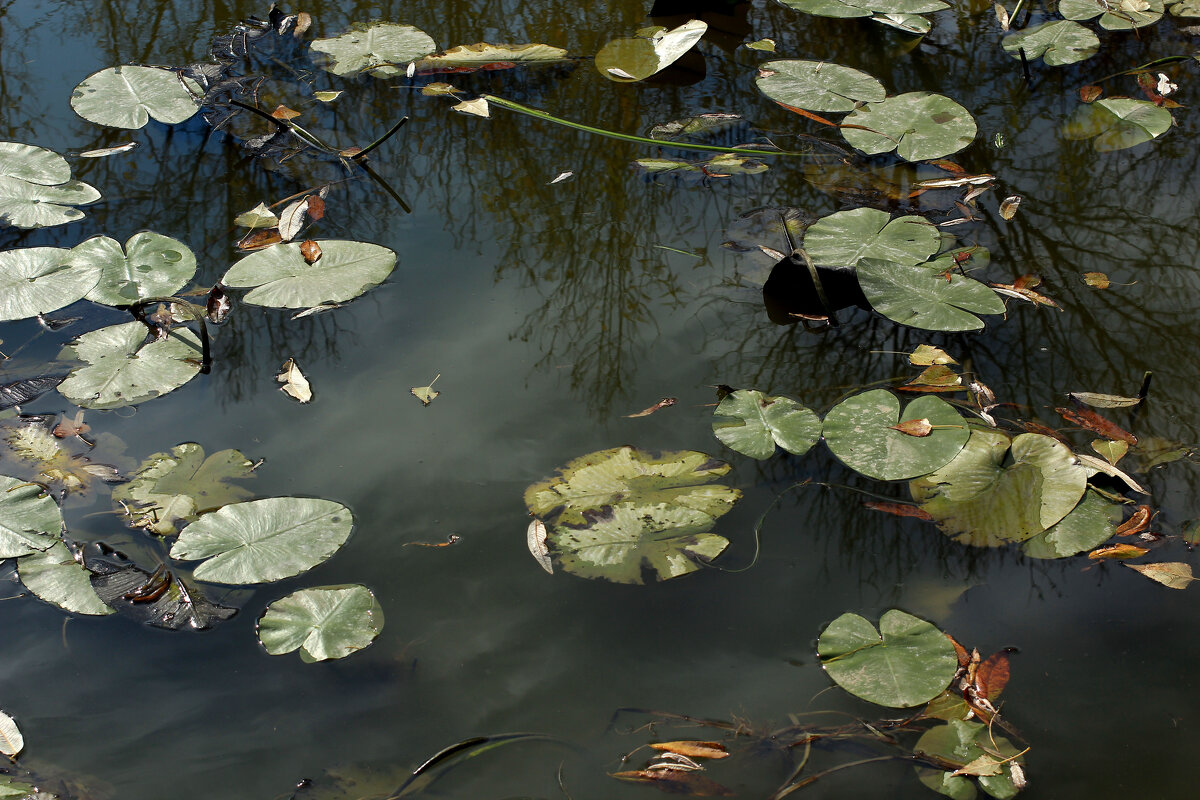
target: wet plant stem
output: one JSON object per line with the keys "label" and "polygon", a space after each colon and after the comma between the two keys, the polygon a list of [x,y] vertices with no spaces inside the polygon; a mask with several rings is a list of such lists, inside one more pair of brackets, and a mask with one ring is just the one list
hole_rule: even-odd
{"label": "wet plant stem", "polygon": [[872,763],[895,760],[896,756],[889,755],[869,758],[843,764],[830,768],[784,788],[771,796],[770,800],[780,800],[790,794],[813,783],[821,778],[841,770]]}
{"label": "wet plant stem", "polygon": [[577,130],[597,135],[629,142],[654,145],[658,147],[721,153],[731,153],[748,156],[759,156],[770,155],[785,156],[814,157],[815,154],[781,150],[770,150],[742,147],[725,147],[660,140],[620,133],[578,123],[554,116],[546,112],[499,97],[485,94],[481,97],[493,105]]}

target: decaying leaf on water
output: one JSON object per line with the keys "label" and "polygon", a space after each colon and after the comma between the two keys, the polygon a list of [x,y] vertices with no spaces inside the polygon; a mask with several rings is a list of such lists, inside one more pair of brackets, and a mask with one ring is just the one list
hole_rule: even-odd
{"label": "decaying leaf on water", "polygon": [[313,396],[310,384],[299,368],[294,359],[290,358],[281,366],[281,372],[276,376],[276,380],[284,385],[279,389],[301,403],[309,403]]}
{"label": "decaying leaf on water", "polygon": [[905,421],[891,427],[891,428],[909,436],[922,437],[928,436],[932,433],[933,427],[927,418],[913,419]]}
{"label": "decaying leaf on water", "polygon": [[702,758],[721,759],[730,756],[726,748],[721,742],[684,740],[658,743],[650,743],[649,747],[656,750],[668,752],[692,758]]}
{"label": "decaying leaf on water", "polygon": [[58,386],[66,376],[59,375],[57,376],[45,376],[23,379],[0,385],[0,410],[11,408],[30,401]]}
{"label": "decaying leaf on water", "polygon": [[702,775],[697,770],[675,765],[660,765],[641,770],[614,773],[610,776],[625,781],[649,783],[665,792],[673,794],[682,794],[700,797],[725,797],[735,795],[730,789]]}
{"label": "decaying leaf on water", "polygon": [[1092,103],[1099,99],[1103,93],[1103,89],[1096,85],[1086,85],[1079,90],[1079,94],[1080,100],[1084,103]]}
{"label": "decaying leaf on water", "polygon": [[1009,13],[1005,7],[999,3],[994,3],[994,11],[1002,31],[1007,32],[1010,28],[1010,17]]}
{"label": "decaying leaf on water", "polygon": [[1130,536],[1138,534],[1148,529],[1153,518],[1154,514],[1150,506],[1142,504],[1138,506],[1130,518],[1120,525],[1115,532],[1115,536]]}
{"label": "decaying leaf on water", "polygon": [[463,101],[451,107],[454,110],[463,113],[470,114],[486,118],[490,118],[490,109],[486,99],[482,97],[467,101]]}
{"label": "decaying leaf on water", "polygon": [[205,309],[205,315],[210,323],[221,325],[227,318],[232,309],[232,303],[228,295],[218,283],[211,290],[208,294]]}
{"label": "decaying leaf on water", "polygon": [[1125,483],[1130,489],[1141,494],[1150,494],[1147,490],[1125,472],[1108,462],[1083,453],[1077,453],[1076,458],[1084,466],[1116,478]]}
{"label": "decaying leaf on water", "polygon": [[410,389],[411,393],[419,400],[421,401],[424,406],[428,406],[434,399],[440,395],[440,392],[432,389],[432,385],[440,378],[440,373],[431,381],[430,385],[422,387],[414,387]]}
{"label": "decaying leaf on water", "polygon": [[421,89],[421,94],[427,96],[456,96],[461,90],[451,84],[443,82],[436,82],[425,85]]}
{"label": "decaying leaf on water", "polygon": [[1089,446],[1112,465],[1116,465],[1119,460],[1125,455],[1129,447],[1128,443],[1121,441],[1114,441],[1106,439],[1098,439],[1092,441]]}
{"label": "decaying leaf on water", "polygon": [[279,235],[282,241],[289,242],[298,234],[303,226],[309,205],[309,197],[304,197],[287,206],[280,215],[278,229]]}
{"label": "decaying leaf on water", "polygon": [[138,146],[138,142],[129,142],[124,144],[111,147],[90,150],[79,153],[80,158],[94,158],[105,157],[126,152],[133,149]]}
{"label": "decaying leaf on water", "polygon": [[1024,280],[1033,276],[1024,276],[1013,284],[994,283],[990,284],[994,291],[1002,295],[1026,301],[1036,305],[1044,305],[1062,310],[1058,303],[1047,296],[1037,292],[1028,287],[1040,284],[1040,278],[1036,282]]}
{"label": "decaying leaf on water", "polygon": [[979,664],[975,671],[973,678],[975,691],[978,695],[991,701],[997,700],[1009,681],[1011,668],[1009,656],[1009,650],[1002,650],[993,654]]}
{"label": "decaying leaf on water", "polygon": [[300,247],[300,252],[306,263],[310,265],[315,264],[321,258],[322,254],[321,248],[317,242],[313,240],[305,240]]}
{"label": "decaying leaf on water", "polygon": [[549,552],[547,537],[547,528],[541,520],[535,518],[530,523],[527,529],[527,545],[530,552],[541,567],[549,574],[553,574],[553,564]]}
{"label": "decaying leaf on water", "polygon": [[927,521],[934,520],[930,514],[918,506],[906,503],[895,503],[879,501],[864,501],[863,506],[870,509],[884,512],[903,517],[910,517]]}
{"label": "decaying leaf on water", "polygon": [[662,399],[651,406],[639,412],[625,415],[626,418],[637,418],[647,416],[661,409],[676,405],[678,402],[677,398],[668,397]]}
{"label": "decaying leaf on water", "polygon": [[84,410],[79,408],[73,420],[64,413],[52,432],[55,437],[60,439],[72,437],[78,437],[83,439],[83,434],[90,432],[90,426],[83,421]]}
{"label": "decaying leaf on water", "polygon": [[319,91],[314,92],[314,96],[318,101],[326,103],[336,100],[339,96],[343,94],[343,91]]}
{"label": "decaying leaf on water", "polygon": [[973,760],[962,767],[950,773],[952,776],[995,776],[1001,774],[1003,763],[988,755],[985,754]]}
{"label": "decaying leaf on water", "polygon": [[922,344],[917,347],[908,357],[910,364],[917,366],[925,366],[959,364],[956,360],[940,348]]}
{"label": "decaying leaf on water", "polygon": [[1067,394],[1071,400],[1079,404],[1100,408],[1118,408],[1135,406],[1141,402],[1141,398],[1089,392],[1072,392]]}
{"label": "decaying leaf on water", "polygon": [[1055,409],[1065,420],[1109,439],[1117,441],[1123,441],[1131,445],[1137,445],[1137,437],[1095,412],[1085,409],[1070,409],[1061,407]]}
{"label": "decaying leaf on water", "polygon": [[235,225],[252,229],[277,227],[279,221],[278,217],[261,201],[256,207],[237,216],[234,221]]}
{"label": "decaying leaf on water", "polygon": [[1110,287],[1111,282],[1106,274],[1101,272],[1087,272],[1083,274],[1084,283],[1090,287],[1100,289],[1106,289]]}
{"label": "decaying leaf on water", "polygon": [[1200,544],[1200,519],[1191,519],[1184,523],[1181,529],[1183,539],[1190,549]]}
{"label": "decaying leaf on water", "polygon": [[252,231],[245,236],[236,243],[236,247],[242,251],[247,251],[260,250],[283,241],[277,228],[266,228]]}
{"label": "decaying leaf on water", "polygon": [[24,739],[14,720],[4,712],[0,712],[0,753],[14,758],[24,747]]}
{"label": "decaying leaf on water", "polygon": [[1007,221],[1014,218],[1022,201],[1022,197],[1015,195],[1004,198],[999,207],[999,212],[1002,218]]}
{"label": "decaying leaf on water", "polygon": [[900,391],[929,392],[950,392],[961,391],[965,388],[962,384],[962,377],[944,364],[935,364],[928,367],[920,374],[907,383],[895,388]]}
{"label": "decaying leaf on water", "polygon": [[1088,553],[1088,558],[1094,560],[1119,559],[1128,559],[1137,558],[1142,556],[1150,551],[1146,548],[1141,547],[1128,543],[1119,543],[1099,548]]}
{"label": "decaying leaf on water", "polygon": [[764,38],[762,39],[747,43],[744,46],[749,49],[770,52],[774,52],[776,49],[776,41],[770,38]]}
{"label": "decaying leaf on water", "polygon": [[333,310],[342,306],[340,303],[323,303],[300,311],[290,317],[290,319],[295,320],[327,311]]}
{"label": "decaying leaf on water", "polygon": [[1140,565],[1126,564],[1126,566],[1137,571],[1146,577],[1170,588],[1177,589],[1185,589],[1192,581],[1197,580],[1193,575],[1191,565],[1181,562],[1165,562]]}
{"label": "decaying leaf on water", "polygon": [[280,104],[271,112],[271,116],[275,119],[284,121],[293,119],[300,116],[300,112],[299,112]]}

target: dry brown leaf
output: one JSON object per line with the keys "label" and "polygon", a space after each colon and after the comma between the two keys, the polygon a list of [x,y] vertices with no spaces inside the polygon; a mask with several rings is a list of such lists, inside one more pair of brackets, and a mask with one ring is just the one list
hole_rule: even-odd
{"label": "dry brown leaf", "polygon": [[281,104],[271,113],[272,117],[279,120],[289,120],[300,116],[300,112],[295,111]]}
{"label": "dry brown leaf", "polygon": [[284,385],[280,387],[281,391],[302,403],[307,403],[311,401],[313,394],[309,382],[300,370],[294,359],[290,358],[282,365],[280,373],[276,376],[276,380]]}
{"label": "dry brown leaf", "polygon": [[1089,85],[1082,87],[1079,91],[1080,100],[1084,103],[1091,103],[1100,98],[1103,92],[1101,87],[1094,85]]}
{"label": "dry brown leaf", "polygon": [[965,647],[949,634],[945,634],[954,647],[958,660],[959,669],[964,669],[970,664],[971,658]]}
{"label": "dry brown leaf", "polygon": [[1193,577],[1191,565],[1180,562],[1165,562],[1142,565],[1126,564],[1126,566],[1139,572],[1146,577],[1170,588],[1177,589],[1185,589],[1193,581],[1198,579]]}
{"label": "dry brown leaf", "polygon": [[305,197],[290,204],[280,215],[278,230],[281,240],[287,242],[292,240],[300,231],[303,226],[309,205],[310,197]]}
{"label": "dry brown leaf", "polygon": [[664,792],[704,797],[719,796],[733,796],[733,792],[726,787],[711,780],[694,770],[664,767],[652,769],[614,773],[611,777],[627,781],[650,783]]}
{"label": "dry brown leaf", "polygon": [[1115,531],[1115,536],[1128,536],[1135,535],[1149,528],[1152,519],[1154,514],[1150,506],[1144,504],[1138,506],[1129,519],[1122,523]]}
{"label": "dry brown leaf", "polygon": [[879,501],[864,501],[863,506],[870,509],[892,514],[897,516],[917,518],[926,521],[932,521],[932,517],[929,513],[917,506],[905,503],[895,503]]}
{"label": "dry brown leaf", "polygon": [[908,357],[910,364],[917,366],[925,366],[959,364],[956,360],[940,348],[922,344],[918,346]]}
{"label": "dry brown leaf", "polygon": [[1088,553],[1088,558],[1093,560],[1116,559],[1130,559],[1142,556],[1150,551],[1146,548],[1141,547],[1128,543],[1120,543],[1098,548]]}
{"label": "dry brown leaf", "polygon": [[246,251],[257,250],[265,248],[282,241],[279,231],[275,228],[254,230],[238,241],[236,246],[239,250]]}
{"label": "dry brown leaf", "polygon": [[549,552],[546,526],[541,520],[534,518],[527,528],[527,545],[530,552],[541,567],[549,574],[553,574],[553,564]]}
{"label": "dry brown leaf", "polygon": [[661,400],[649,407],[639,412],[625,415],[626,418],[635,418],[647,416],[663,408],[676,405],[678,401],[677,398],[669,397]]}
{"label": "dry brown leaf", "polygon": [[322,251],[318,243],[312,240],[305,240],[300,247],[300,251],[306,263],[311,265],[317,262],[322,257]]}
{"label": "dry brown leaf", "polygon": [[1087,272],[1083,274],[1084,283],[1090,287],[1100,289],[1106,289],[1110,287],[1111,283],[1107,275],[1101,272]]}
{"label": "dry brown leaf", "polygon": [[906,385],[911,386],[956,387],[961,387],[962,379],[960,375],[954,372],[948,366],[941,364],[935,364],[928,367]]}
{"label": "dry brown leaf", "polygon": [[84,410],[80,409],[72,420],[67,417],[65,413],[53,430],[53,435],[58,438],[66,438],[74,436],[79,436],[90,431],[90,426],[83,421]]}
{"label": "dry brown leaf", "polygon": [[1010,663],[1008,651],[1002,650],[990,656],[980,664],[976,671],[975,680],[976,691],[979,696],[992,701],[996,700],[1008,683],[1010,675]]}
{"label": "dry brown leaf", "polygon": [[1004,199],[1001,203],[999,208],[999,212],[1002,218],[1007,221],[1014,218],[1022,201],[1021,196],[1013,195]]}
{"label": "dry brown leaf", "polygon": [[890,427],[904,434],[915,437],[926,437],[932,433],[933,427],[928,418],[917,419],[909,420]]}
{"label": "dry brown leaf", "polygon": [[1057,412],[1067,421],[1112,440],[1126,442],[1131,445],[1137,445],[1137,437],[1095,412],[1087,409],[1078,409],[1056,408]]}
{"label": "dry brown leaf", "polygon": [[710,741],[689,741],[685,740],[648,744],[652,749],[669,752],[693,758],[702,758],[721,759],[730,756],[725,747],[722,743]]}

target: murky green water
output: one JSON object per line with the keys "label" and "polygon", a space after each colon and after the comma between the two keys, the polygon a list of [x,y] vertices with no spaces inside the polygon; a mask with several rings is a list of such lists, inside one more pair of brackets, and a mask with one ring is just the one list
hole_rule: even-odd
{"label": "murky green water", "polygon": [[[864,312],[845,313],[841,327],[816,333],[769,323],[758,290],[771,259],[721,247],[738,216],[764,206],[795,206],[815,217],[849,206],[806,181],[798,163],[774,160],[765,174],[724,179],[644,178],[629,166],[647,147],[606,140],[497,110],[489,121],[461,115],[395,81],[316,79],[348,91],[337,129],[323,132],[344,146],[366,144],[402,114],[412,119],[372,162],[412,212],[363,179],[334,187],[319,235],[379,242],[400,253],[391,279],[347,308],[292,322],[289,312],[244,308],[218,333],[213,374],[136,410],[88,415],[94,430],[120,437],[133,461],[188,440],[266,460],[251,488],[259,495],[316,495],[348,504],[359,522],[349,545],[311,573],[239,595],[241,614],[202,635],[160,632],[121,618],[70,618],[33,598],[0,601],[0,707],[18,719],[28,743],[21,764],[78,781],[81,797],[272,798],[330,769],[410,770],[441,747],[472,736],[531,730],[560,737],[572,746],[519,745],[474,759],[434,789],[447,797],[561,797],[558,774],[572,798],[652,797],[655,790],[613,782],[620,756],[655,737],[609,720],[623,706],[742,721],[755,733],[787,724],[787,714],[828,708],[875,717],[879,713],[829,686],[813,652],[821,627],[846,610],[874,619],[893,606],[925,617],[982,652],[1017,646],[1004,714],[1031,743],[1029,798],[1185,797],[1197,745],[1195,592],[1166,590],[1118,565],[1031,561],[1010,550],[966,550],[925,524],[864,510],[853,495],[810,490],[789,496],[765,523],[760,563],[742,574],[710,570],[667,584],[632,588],[544,574],[525,551],[523,489],[575,456],[606,447],[702,450],[731,460],[745,498],[719,527],[734,542],[724,564],[749,561],[754,523],[779,491],[804,478],[856,482],[825,450],[758,463],[723,450],[710,430],[714,383],[791,395],[822,411],[851,389],[907,372],[898,352],[928,341],[959,355],[1006,402],[1049,423],[1067,390],[1133,393],[1148,369],[1154,386],[1135,423],[1138,435],[1196,443],[1197,208],[1194,64],[1168,69],[1180,87],[1175,129],[1154,143],[1103,155],[1058,133],[1081,84],[1195,46],[1172,18],[1134,34],[1105,32],[1099,56],[1070,68],[1033,64],[1031,89],[983,4],[941,13],[921,43],[868,22],[814,18],[760,0],[708,18],[710,31],[675,83],[611,84],[587,62],[447,78],[465,90],[498,94],[601,127],[642,134],[652,124],[700,112],[740,113],[785,148],[827,131],[777,107],[753,88],[759,54],[738,45],[771,36],[780,56],[825,59],[869,71],[893,91],[939,90],[966,106],[979,121],[980,139],[955,161],[999,178],[976,224],[952,230],[991,249],[990,281],[1036,272],[1063,311],[1016,303],[978,335],[941,335],[906,329]],[[199,121],[131,133],[98,129],[70,113],[70,88],[92,71],[123,62],[182,64],[203,58],[210,38],[259,8],[232,3],[15,2],[0,7],[0,137],[70,152],[137,139],[132,155],[73,164],[77,175],[106,193],[82,223],[27,233],[0,229],[0,246],[71,245],[100,232],[121,240],[146,227],[186,241],[201,260],[197,283],[210,286],[234,260],[232,216],[307,188],[303,171],[244,162],[236,144]],[[646,24],[647,3],[468,2],[311,5],[318,34],[334,35],[350,21],[386,18],[419,26],[444,46],[484,41],[545,41],[584,56]],[[388,620],[375,645],[344,661],[311,665],[261,652],[253,628],[262,606],[303,586],[353,582],[373,588]],[[794,797],[934,797],[899,762],[837,772]],[[1143,475],[1168,533],[1196,515],[1194,465],[1184,460]],[[140,538],[120,524],[103,487],[65,507],[73,535],[138,551]],[[767,797],[791,771],[787,755],[766,749],[711,772],[744,797]],[[4,350],[30,342],[6,369],[32,370],[81,329],[48,334],[24,321],[3,325]],[[277,392],[277,365],[294,355],[313,382],[316,401],[300,407]],[[408,393],[440,373],[441,397],[425,409]],[[1006,224],[995,208],[1006,193],[1025,197],[1017,218]],[[1082,272],[1104,271],[1118,285],[1102,293],[1083,285]],[[681,402],[646,418],[624,418],[668,395]],[[62,411],[66,403],[52,392],[23,411]],[[821,768],[855,757],[834,749],[815,751]],[[1191,558],[1176,540],[1155,554],[1165,561]],[[88,307],[87,329],[123,318]],[[929,194],[911,201],[917,211],[950,205]],[[403,547],[461,535],[454,548]],[[711,738],[702,728],[672,738]]]}

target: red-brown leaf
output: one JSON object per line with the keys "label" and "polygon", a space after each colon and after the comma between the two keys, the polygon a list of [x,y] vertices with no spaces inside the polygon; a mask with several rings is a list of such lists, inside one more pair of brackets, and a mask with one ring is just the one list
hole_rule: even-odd
{"label": "red-brown leaf", "polygon": [[1140,533],[1149,527],[1153,514],[1152,509],[1147,505],[1140,505],[1135,510],[1131,517],[1119,526],[1116,530],[1115,536],[1128,536]]}
{"label": "red-brown leaf", "polygon": [[318,221],[323,218],[325,211],[325,202],[319,195],[310,195],[308,198],[309,202],[307,212],[309,219],[313,221]]}
{"label": "red-brown leaf", "polygon": [[267,229],[260,229],[252,231],[237,243],[237,248],[244,251],[262,249],[283,241],[276,227]]}
{"label": "red-brown leaf", "polygon": [[685,740],[657,743],[652,743],[648,746],[653,749],[673,753],[691,758],[704,758],[721,759],[730,756],[725,747],[722,743],[710,741],[697,741]]}
{"label": "red-brown leaf", "polygon": [[975,682],[977,693],[981,696],[992,701],[997,699],[1009,681],[1010,671],[1010,664],[1008,653],[1003,650],[992,655],[982,662],[976,671]]}
{"label": "red-brown leaf", "polygon": [[902,503],[895,503],[876,501],[867,501],[862,504],[870,509],[884,512],[903,517],[911,517],[927,521],[932,521],[932,517],[925,511],[918,506]]}
{"label": "red-brown leaf", "polygon": [[312,240],[305,240],[300,247],[300,251],[307,264],[311,265],[317,262],[322,257],[322,251],[318,243]]}
{"label": "red-brown leaf", "polygon": [[1094,432],[1106,438],[1118,441],[1124,441],[1131,445],[1137,445],[1137,438],[1114,423],[1095,412],[1087,409],[1076,409],[1056,408],[1057,412],[1067,421]]}

